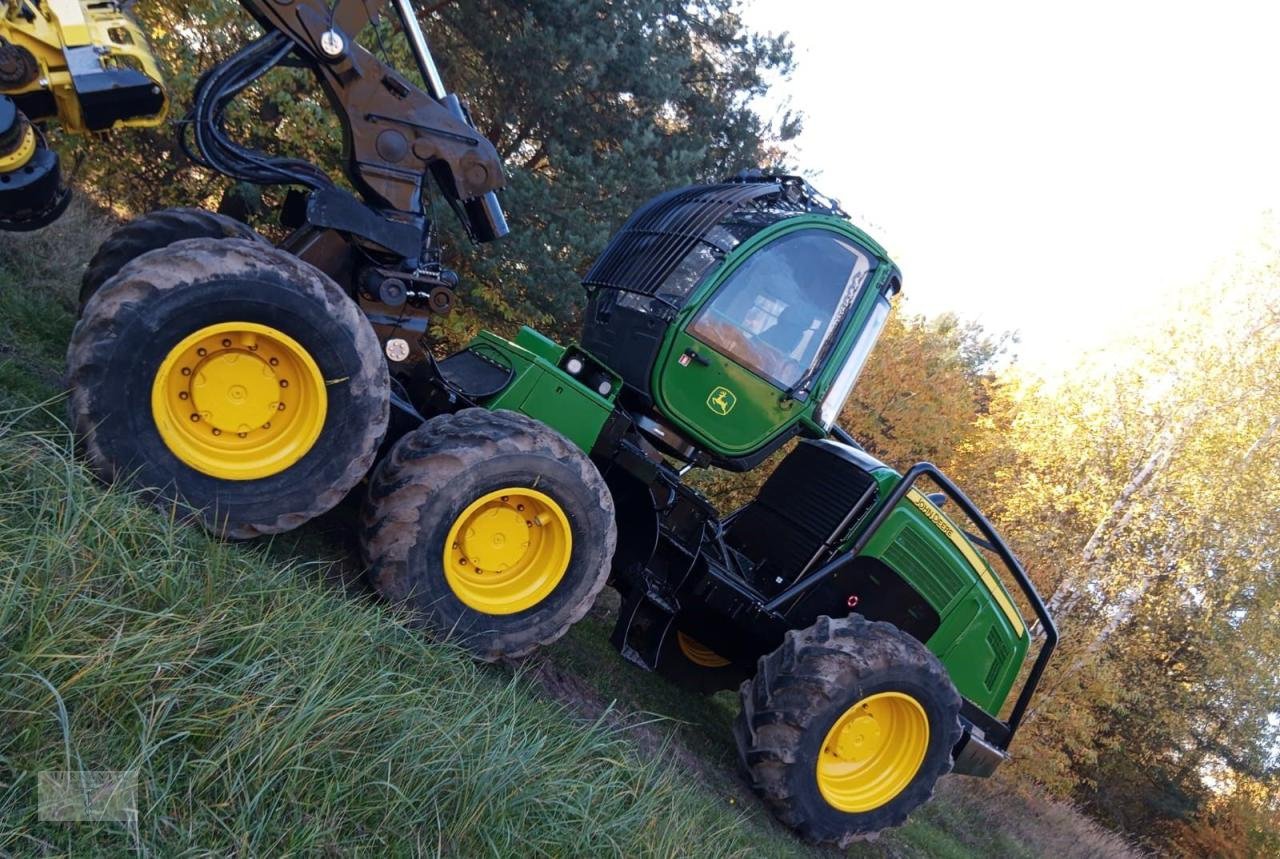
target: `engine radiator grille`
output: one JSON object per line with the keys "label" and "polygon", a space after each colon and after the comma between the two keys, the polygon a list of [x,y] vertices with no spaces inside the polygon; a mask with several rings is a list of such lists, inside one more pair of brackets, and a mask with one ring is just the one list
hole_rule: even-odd
{"label": "engine radiator grille", "polygon": [[993,626],[988,632],[987,641],[993,652],[994,658],[985,678],[985,684],[988,689],[993,689],[997,679],[1009,658],[1010,652],[1008,644]]}
{"label": "engine radiator grille", "polygon": [[830,443],[805,441],[786,457],[765,483],[758,497],[735,517],[728,530],[728,542],[757,564],[757,585],[766,592],[777,590],[781,583],[791,581],[848,519],[861,499],[868,498],[867,493],[874,485],[871,475],[842,455],[838,447]]}
{"label": "engine radiator grille", "polygon": [[883,556],[889,564],[910,579],[925,598],[940,610],[949,604],[952,600],[965,587],[965,581],[954,569],[953,565],[932,545],[916,531],[904,529]]}

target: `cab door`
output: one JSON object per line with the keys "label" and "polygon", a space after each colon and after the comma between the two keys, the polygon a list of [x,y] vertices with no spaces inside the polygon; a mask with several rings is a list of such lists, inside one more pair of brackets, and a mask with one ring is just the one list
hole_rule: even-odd
{"label": "cab door", "polygon": [[667,348],[655,364],[654,389],[660,410],[701,445],[724,456],[743,456],[757,450],[795,419],[807,385],[828,355],[845,316],[874,269],[875,258],[843,234],[818,226],[787,230],[762,243],[743,248],[743,256],[701,300],[681,314]]}

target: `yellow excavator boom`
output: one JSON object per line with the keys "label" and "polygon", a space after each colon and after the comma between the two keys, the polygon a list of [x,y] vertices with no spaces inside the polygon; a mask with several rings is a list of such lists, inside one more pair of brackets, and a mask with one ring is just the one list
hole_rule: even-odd
{"label": "yellow excavator boom", "polygon": [[0,229],[23,230],[44,226],[62,213],[70,194],[62,184],[57,154],[48,148],[38,124],[56,120],[65,131],[76,133],[107,132],[118,128],[160,126],[170,107],[162,75],[141,29],[121,3],[96,0],[4,0],[0,14]]}

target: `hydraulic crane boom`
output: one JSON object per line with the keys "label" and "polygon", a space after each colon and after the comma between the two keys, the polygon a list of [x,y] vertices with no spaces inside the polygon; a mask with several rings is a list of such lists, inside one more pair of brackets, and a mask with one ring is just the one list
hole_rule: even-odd
{"label": "hydraulic crane boom", "polygon": [[[416,265],[431,229],[424,215],[425,179],[430,174],[446,201],[457,210],[473,239],[485,242],[505,235],[508,228],[494,192],[504,184],[501,160],[493,144],[477,132],[459,98],[446,91],[409,0],[242,0],[242,5],[264,28],[265,34],[201,77],[183,133],[190,130],[190,156],[223,175],[254,183],[298,185],[324,195],[310,212],[327,227],[341,228]],[[31,122],[57,117],[69,131],[96,131],[124,125],[158,124],[167,106],[160,76],[139,29],[115,4],[10,0],[1,35],[25,64],[24,44],[40,46],[39,74],[21,76],[21,87],[5,84],[5,63],[0,58],[0,93],[13,94],[12,107],[0,101],[0,176],[27,177],[20,197],[0,187],[0,227],[30,229],[49,223],[65,208],[67,193],[61,185],[56,157]],[[343,195],[322,168],[304,161],[253,150],[233,140],[224,127],[223,110],[245,89],[287,58],[311,68],[343,126],[345,156],[344,171],[364,202]],[[427,93],[355,41],[358,34],[391,6],[428,89]],[[67,71],[63,78],[48,72],[59,55]],[[144,70],[112,67],[129,56]]]}
{"label": "hydraulic crane boom", "polygon": [[[447,201],[464,205],[469,229],[477,240],[497,239],[507,231],[492,193],[504,183],[501,160],[492,144],[475,130],[456,96],[446,93],[415,15],[407,0],[395,0],[392,4],[431,94],[427,94],[356,42],[354,36],[378,18],[386,4],[372,0],[341,0],[331,5],[321,0],[242,0],[242,5],[266,28],[267,34],[205,77],[198,90],[193,115],[197,147],[223,173],[252,181],[272,181],[272,169],[244,161],[219,135],[217,112],[224,100],[291,54],[309,64],[331,101],[344,129],[347,175],[370,207],[420,217],[423,211],[423,183],[429,172]],[[318,191],[329,184],[326,178],[293,176],[285,164],[274,181],[298,181]],[[230,80],[220,72],[235,70]]]}
{"label": "hydraulic crane boom", "polygon": [[147,127],[161,124],[169,106],[161,74],[138,25],[117,3],[81,2],[75,0],[7,0],[0,8],[0,229],[31,230],[57,219],[69,201],[69,193],[62,185],[57,154],[48,148],[42,132],[33,124],[56,118],[65,130],[75,133],[100,132],[122,127]]}

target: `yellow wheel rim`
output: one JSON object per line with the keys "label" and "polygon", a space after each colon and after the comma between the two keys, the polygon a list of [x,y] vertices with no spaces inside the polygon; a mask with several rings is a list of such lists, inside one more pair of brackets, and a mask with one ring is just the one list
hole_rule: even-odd
{"label": "yellow wheel rim", "polygon": [[885,692],[872,695],[857,702],[838,718],[826,735],[817,763],[817,782],[823,797],[832,806],[840,811],[853,813],[870,811],[891,801],[911,782],[923,762],[929,742],[929,723],[924,709],[916,699],[901,692]]}
{"label": "yellow wheel rim", "polygon": [[457,517],[447,537],[443,560],[446,579],[457,598],[471,609],[490,615],[512,614],[534,607],[549,595],[561,581],[569,565],[572,549],[572,537],[568,519],[559,504],[543,493],[528,488],[512,487],[491,492],[473,502]]}
{"label": "yellow wheel rim", "polygon": [[154,378],[151,400],[154,422],[168,449],[185,464],[206,475],[227,480],[261,479],[280,473],[298,461],[311,449],[323,429],[327,410],[327,393],[323,377],[314,360],[298,342],[274,328],[250,322],[230,322],[207,326],[186,337],[169,351]]}
{"label": "yellow wheel rim", "polygon": [[718,668],[730,665],[730,660],[724,658],[696,640],[677,630],[676,637],[678,646],[688,660],[699,666],[707,668]]}
{"label": "yellow wheel rim", "polygon": [[27,164],[36,151],[37,147],[37,138],[33,127],[27,126],[21,140],[16,148],[7,155],[0,156],[0,171],[9,171],[18,169]]}

